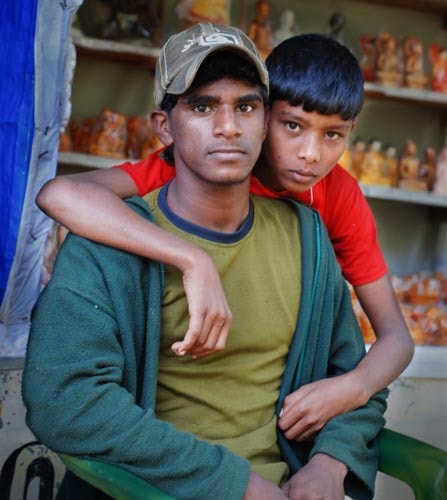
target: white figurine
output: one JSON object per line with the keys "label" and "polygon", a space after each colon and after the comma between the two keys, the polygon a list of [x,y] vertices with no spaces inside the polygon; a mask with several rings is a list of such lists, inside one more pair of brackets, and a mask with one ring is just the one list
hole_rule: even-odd
{"label": "white figurine", "polygon": [[298,34],[295,23],[295,15],[293,11],[289,9],[285,9],[282,13],[279,19],[279,25],[278,29],[274,33],[273,38],[273,42],[275,46],[287,39]]}

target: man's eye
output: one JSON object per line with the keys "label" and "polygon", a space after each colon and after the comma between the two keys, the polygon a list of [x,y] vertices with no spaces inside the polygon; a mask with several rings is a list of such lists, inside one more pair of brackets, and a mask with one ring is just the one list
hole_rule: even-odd
{"label": "man's eye", "polygon": [[251,111],[255,108],[250,104],[243,104],[239,105],[239,110],[244,113],[246,113]]}
{"label": "man's eye", "polygon": [[202,104],[200,104],[194,107],[194,111],[201,113],[209,112],[211,109],[208,105]]}

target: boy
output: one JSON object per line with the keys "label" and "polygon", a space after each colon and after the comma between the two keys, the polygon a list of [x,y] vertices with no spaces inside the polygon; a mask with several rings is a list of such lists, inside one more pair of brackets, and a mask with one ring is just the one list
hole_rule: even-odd
{"label": "boy", "polygon": [[[399,307],[378,242],[374,218],[356,181],[336,163],[347,146],[350,132],[363,103],[363,79],[358,63],[350,52],[338,42],[321,35],[302,35],[286,40],[275,48],[267,60],[271,86],[269,129],[250,184],[252,192],[272,197],[289,196],[310,205],[321,213],[345,276],[354,286],[356,293],[376,332],[377,341],[352,373],[304,387],[286,399],[279,423],[289,438],[305,439],[320,429],[333,416],[363,405],[373,394],[393,381],[411,360],[414,347]],[[174,265],[183,273],[184,285],[189,301],[190,323],[183,342],[176,343],[172,348],[178,353],[190,353],[198,357],[224,348],[232,317],[217,275],[208,256],[188,243],[165,234],[137,216],[116,198],[145,193],[165,183],[175,175],[175,169],[165,164],[156,153],[135,165],[125,164],[118,168],[52,180],[42,191],[37,200],[43,210],[70,229],[89,238]]]}
{"label": "boy", "polygon": [[[349,293],[318,215],[302,205],[249,195],[250,172],[258,156],[266,129],[267,73],[252,42],[236,28],[199,24],[169,39],[162,51],[156,68],[155,105],[151,120],[159,138],[172,149],[177,175],[169,184],[141,199],[128,200],[133,209],[169,232],[195,243],[215,261],[236,317],[225,350],[198,360],[173,355],[170,345],[182,338],[188,320],[186,299],[179,270],[140,257],[69,235],[60,252],[52,276],[34,311],[24,373],[23,392],[29,426],[42,442],[59,452],[94,457],[126,468],[176,498],[265,498],[328,497],[342,500],[345,485],[349,494],[357,498],[370,498],[377,464],[377,448],[373,440],[383,424],[384,394],[377,394],[360,409],[337,417],[327,423],[314,442],[298,445],[276,431],[276,414],[285,396],[302,384],[351,370],[365,353],[362,338],[351,307]],[[67,492],[77,499],[78,490]]]}

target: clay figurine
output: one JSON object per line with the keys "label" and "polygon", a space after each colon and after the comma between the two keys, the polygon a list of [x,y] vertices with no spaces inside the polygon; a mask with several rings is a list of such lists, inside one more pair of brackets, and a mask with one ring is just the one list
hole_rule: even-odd
{"label": "clay figurine", "polygon": [[447,92],[447,49],[443,47],[438,44],[432,44],[429,48],[429,56],[432,63],[431,78],[431,86],[432,90],[440,92]]}
{"label": "clay figurine", "polygon": [[384,174],[384,158],[381,152],[382,145],[380,140],[375,138],[371,140],[365,153],[361,167],[360,182],[366,184],[389,185],[389,179]]}
{"label": "clay figurine", "polygon": [[357,179],[360,177],[362,164],[366,149],[366,143],[364,139],[358,136],[353,142],[351,149],[350,148],[351,154],[351,170],[353,171],[354,175]]}
{"label": "clay figurine", "polygon": [[380,33],[376,39],[376,48],[377,52],[376,71],[375,77],[378,84],[391,87],[400,87],[403,82],[403,61],[399,46],[395,38],[388,33]]}
{"label": "clay figurine", "polygon": [[404,85],[407,87],[421,90],[425,88],[428,81],[428,79],[424,71],[424,51],[422,43],[419,39],[411,35],[404,38],[403,47],[405,58],[405,64]]}
{"label": "clay figurine", "polygon": [[398,178],[399,174],[398,169],[398,164],[397,151],[396,147],[391,144],[387,144],[384,149],[384,172],[385,176],[389,179],[389,185],[392,187],[397,187],[398,183]]}
{"label": "clay figurine", "polygon": [[375,44],[375,39],[369,35],[365,35],[360,36],[360,47],[361,53],[360,57],[359,62],[363,75],[365,81],[370,82],[374,81],[375,77],[376,57],[377,57]]}
{"label": "clay figurine", "polygon": [[436,152],[435,148],[431,146],[427,146],[424,151],[424,158],[420,166],[419,172],[419,176],[422,182],[424,182],[426,186],[426,190],[431,191],[433,190],[433,188],[436,176]]}
{"label": "clay figurine", "polygon": [[436,163],[436,177],[435,182],[433,188],[433,192],[438,194],[447,195],[447,146],[442,149],[437,158]]}
{"label": "clay figurine", "polygon": [[273,47],[272,38],[272,32],[269,19],[270,13],[270,4],[265,0],[258,0],[255,5],[255,17],[251,22],[249,26],[248,35],[255,44],[263,60],[265,60],[270,53]]}
{"label": "clay figurine", "polygon": [[184,28],[186,28],[200,22],[210,22],[223,25],[228,25],[230,22],[230,15],[229,0],[209,0],[205,2],[201,0],[178,0],[175,9],[176,16],[182,23]]}
{"label": "clay figurine", "polygon": [[399,179],[398,186],[401,188],[413,190],[425,190],[425,184],[420,179],[420,161],[417,154],[417,147],[414,141],[408,139],[402,151],[399,160]]}
{"label": "clay figurine", "polygon": [[345,16],[341,12],[337,12],[332,14],[329,20],[329,27],[328,36],[334,39],[340,43],[340,44],[344,45],[344,30],[346,22]]}
{"label": "clay figurine", "polygon": [[278,29],[274,32],[273,39],[273,44],[277,45],[283,41],[293,36],[298,34],[298,33],[295,27],[295,15],[293,11],[289,9],[285,9],[281,14],[279,20],[279,25]]}
{"label": "clay figurine", "polygon": [[113,111],[109,109],[105,109],[101,114],[99,119],[88,142],[88,151],[90,154],[117,158],[124,158],[126,155],[127,131],[127,121],[124,115]]}

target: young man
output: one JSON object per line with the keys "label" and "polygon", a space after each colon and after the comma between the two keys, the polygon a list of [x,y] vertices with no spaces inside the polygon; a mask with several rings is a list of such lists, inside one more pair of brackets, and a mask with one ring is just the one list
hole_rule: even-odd
{"label": "young man", "polygon": [[250,172],[258,156],[266,129],[267,73],[252,42],[239,29],[199,24],[169,39],[162,50],[155,77],[153,125],[163,143],[172,148],[177,176],[166,186],[142,199],[128,200],[132,211],[199,247],[215,262],[235,317],[225,350],[196,360],[174,355],[170,345],[181,340],[188,322],[187,302],[179,270],[138,256],[69,235],[60,252],[51,279],[40,298],[33,315],[23,381],[23,393],[30,428],[42,442],[57,452],[93,457],[124,467],[176,498],[294,498],[309,495],[342,499],[345,491],[355,498],[371,498],[378,457],[374,439],[383,425],[384,393],[376,394],[363,407],[331,419],[314,440],[301,445],[277,432],[277,417],[286,396],[303,384],[352,370],[364,354],[362,338],[350,304],[350,296],[323,225],[315,212],[301,205],[249,195]]}
{"label": "young man", "polygon": [[[300,35],[289,39],[274,48],[267,61],[271,84],[270,103],[270,118],[267,137],[251,180],[251,192],[272,197],[289,196],[311,206],[321,213],[345,277],[352,285],[376,332],[377,340],[356,369],[345,376],[320,381],[302,388],[287,399],[279,424],[290,438],[303,439],[322,427],[331,417],[362,405],[376,392],[393,381],[411,360],[414,346],[400,310],[378,242],[374,218],[357,182],[337,162],[348,144],[349,135],[363,103],[363,78],[358,62],[346,48],[330,38],[320,35]],[[173,346],[176,352],[204,355],[224,347],[232,317],[217,274],[208,255],[189,243],[162,231],[134,213],[119,198],[145,193],[162,185],[174,177],[175,169],[164,162],[158,153],[134,165],[128,163],[116,168],[73,176],[58,177],[48,183],[39,194],[37,202],[44,211],[76,233],[91,239],[176,266],[182,273],[189,306],[190,322],[186,329],[185,339]]]}

